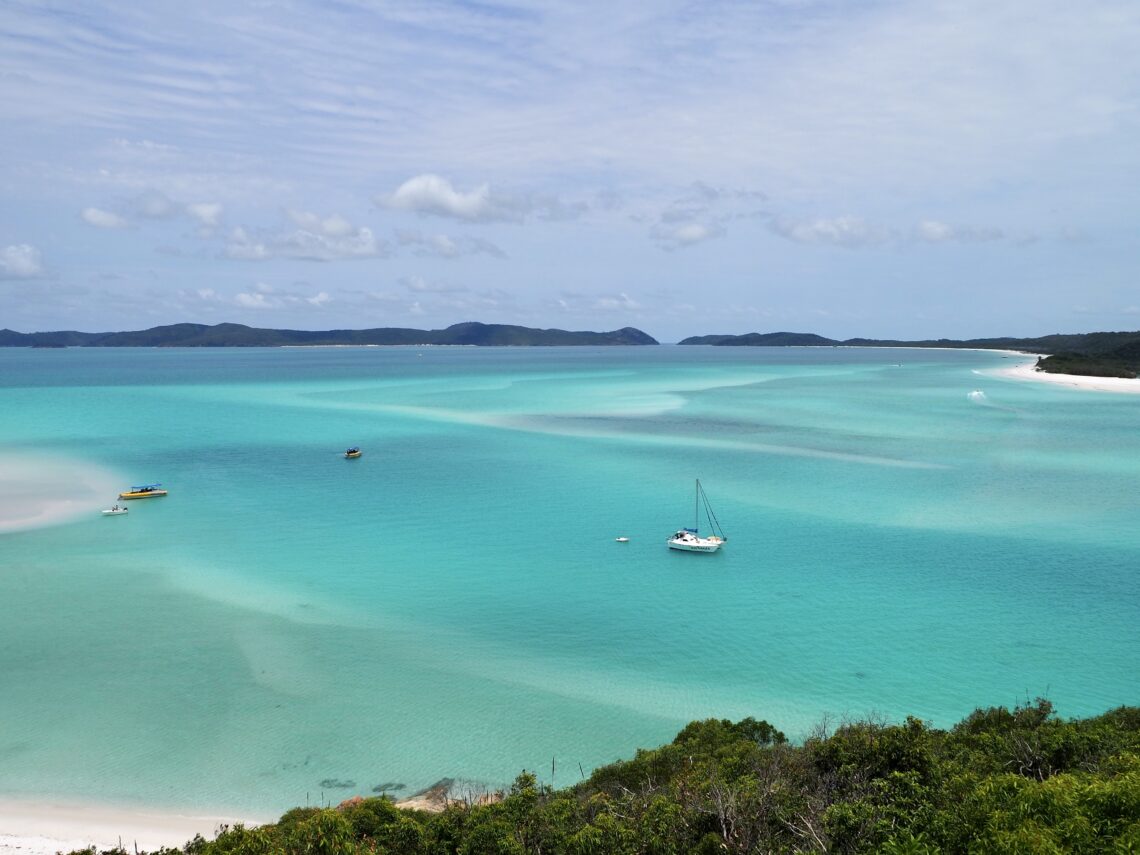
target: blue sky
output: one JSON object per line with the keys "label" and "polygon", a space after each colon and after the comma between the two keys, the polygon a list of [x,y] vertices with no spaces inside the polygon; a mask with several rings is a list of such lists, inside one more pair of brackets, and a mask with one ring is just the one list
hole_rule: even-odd
{"label": "blue sky", "polygon": [[0,326],[20,331],[137,329],[184,321],[292,328],[441,327],[465,320],[600,331],[635,325],[665,342],[693,334],[793,330],[839,337],[1020,336],[1140,327],[1140,4],[1133,0],[969,0],[681,2],[407,2],[4,0],[0,10]]}

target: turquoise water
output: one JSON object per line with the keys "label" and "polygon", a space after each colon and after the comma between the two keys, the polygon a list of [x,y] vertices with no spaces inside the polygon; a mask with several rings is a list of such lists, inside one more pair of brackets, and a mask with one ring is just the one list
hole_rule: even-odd
{"label": "turquoise water", "polygon": [[[1048,695],[1064,715],[1090,715],[1137,698],[1140,645],[1140,397],[1079,391],[979,374],[1014,364],[999,353],[903,350],[663,347],[599,349],[412,348],[196,350],[0,350],[0,511],[12,516],[59,498],[36,522],[0,533],[0,795],[117,801],[189,809],[224,808],[266,815],[402,783],[401,795],[448,776],[494,787],[527,768],[567,785],[595,766],[667,740],[691,718],[756,716],[800,737],[826,717],[916,715],[947,727],[977,707]],[[731,541],[715,556],[668,552],[663,540],[692,517],[694,479],[699,476]],[[160,480],[170,496],[132,504],[128,517],[102,518],[120,488]],[[350,462],[340,452],[354,443],[366,453]]]}

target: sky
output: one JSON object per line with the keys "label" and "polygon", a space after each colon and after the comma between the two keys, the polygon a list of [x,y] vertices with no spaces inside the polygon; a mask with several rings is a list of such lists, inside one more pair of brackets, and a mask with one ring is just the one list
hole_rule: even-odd
{"label": "sky", "polygon": [[665,343],[701,334],[794,331],[835,337],[956,338],[1140,329],[1140,5],[1136,0],[698,0],[502,0],[389,0],[0,0],[0,329],[127,331],[183,322],[297,329],[440,328],[466,320],[587,331],[637,327]]}

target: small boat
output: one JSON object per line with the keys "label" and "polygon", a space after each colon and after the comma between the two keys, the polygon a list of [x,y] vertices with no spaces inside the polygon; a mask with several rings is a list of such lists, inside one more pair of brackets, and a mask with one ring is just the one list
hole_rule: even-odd
{"label": "small boat", "polygon": [[111,509],[102,509],[102,515],[108,516],[113,515],[122,515],[128,513],[129,509],[127,507],[116,504]]}
{"label": "small boat", "polygon": [[161,483],[155,483],[146,485],[132,486],[130,489],[119,494],[118,498],[121,500],[130,500],[166,496],[168,491],[161,488]]}
{"label": "small boat", "polygon": [[[668,548],[681,551],[708,553],[715,552],[728,541],[697,478],[695,492],[695,512],[694,527],[680,529],[667,539]],[[702,507],[712,533],[706,537],[701,537],[699,533],[699,525]]]}
{"label": "small boat", "polygon": [[349,447],[345,452],[343,456],[347,459],[352,459],[361,457],[362,453],[359,447]]}
{"label": "small boat", "polygon": [[628,543],[630,539],[625,536],[621,536],[616,538],[615,537],[615,541],[619,543]]}

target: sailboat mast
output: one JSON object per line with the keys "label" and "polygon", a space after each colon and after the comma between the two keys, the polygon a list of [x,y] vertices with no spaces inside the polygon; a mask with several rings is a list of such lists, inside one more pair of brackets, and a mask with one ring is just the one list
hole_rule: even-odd
{"label": "sailboat mast", "polygon": [[694,509],[694,531],[699,531],[699,520],[700,514],[699,510],[700,494],[701,491],[699,479],[696,479]]}

